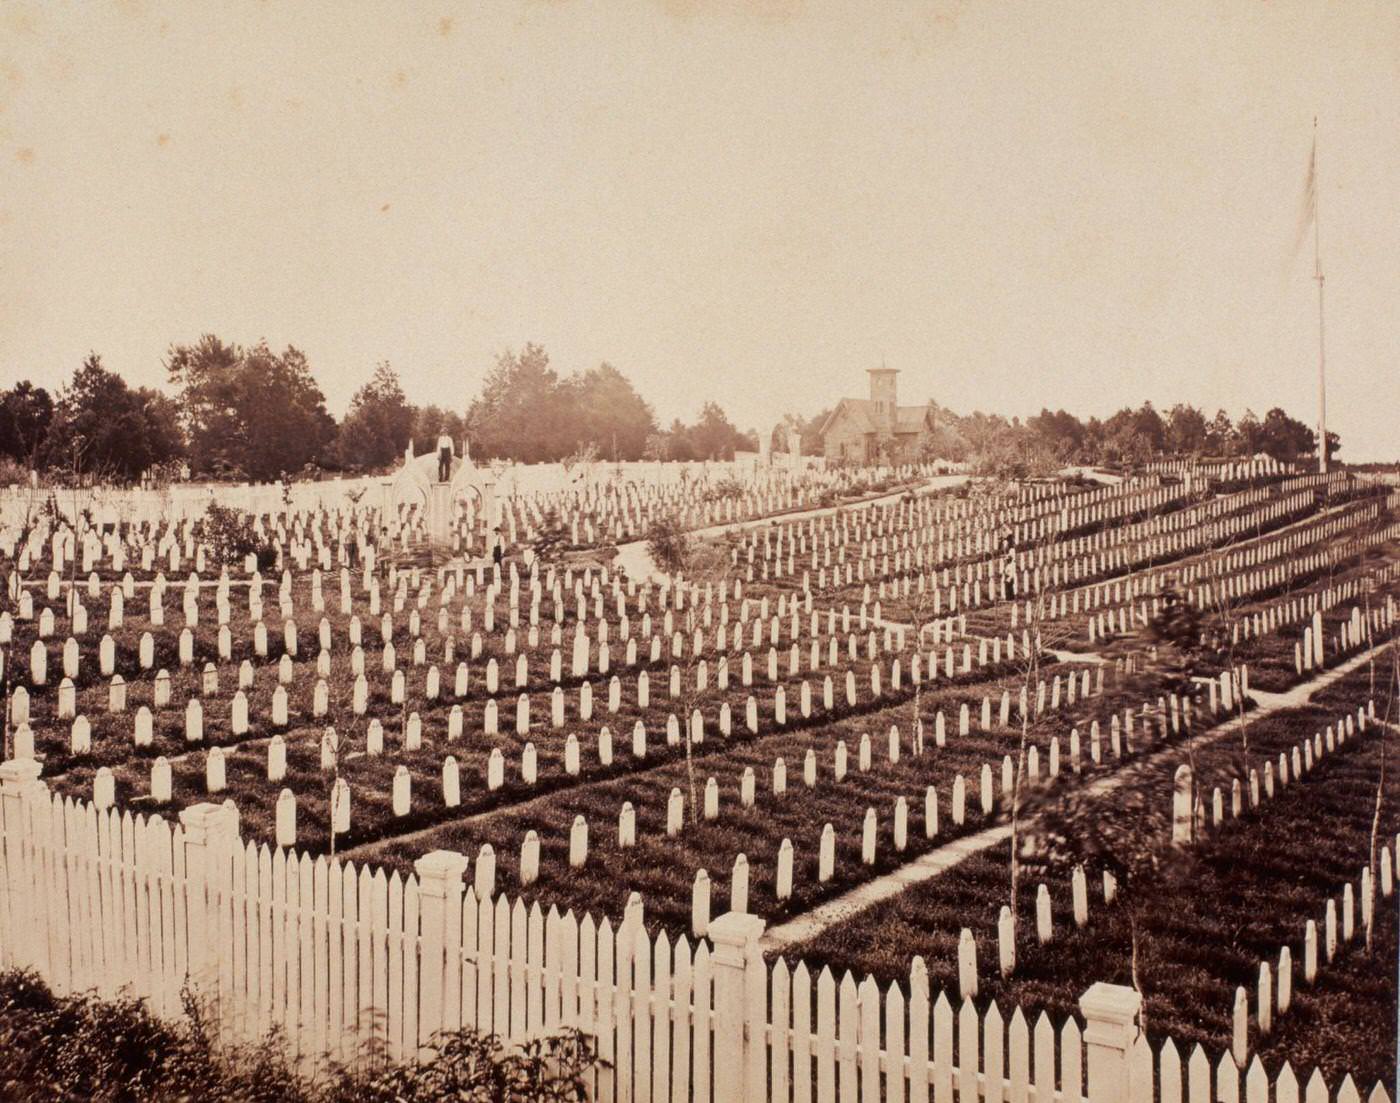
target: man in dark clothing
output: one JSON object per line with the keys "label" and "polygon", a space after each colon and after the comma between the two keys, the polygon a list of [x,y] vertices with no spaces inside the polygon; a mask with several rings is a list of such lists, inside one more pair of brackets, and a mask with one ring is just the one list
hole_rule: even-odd
{"label": "man in dark clothing", "polygon": [[445,482],[449,481],[454,448],[451,438],[446,435],[440,435],[438,442],[438,482]]}

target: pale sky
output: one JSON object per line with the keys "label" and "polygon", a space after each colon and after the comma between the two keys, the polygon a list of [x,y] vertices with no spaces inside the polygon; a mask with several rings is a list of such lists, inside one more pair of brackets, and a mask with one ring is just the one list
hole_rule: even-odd
{"label": "pale sky", "polygon": [[866,393],[865,368],[900,368],[901,399],[1025,416],[1045,405],[1098,416],[1143,400],[1262,413],[1275,404],[1315,421],[1318,317],[1310,247],[1294,251],[1314,114],[1319,118],[1330,426],[1342,434],[1344,459],[1395,458],[1400,390],[1400,2],[1299,0],[949,2],[742,0],[502,0],[477,4],[123,2],[0,5],[0,380],[60,385],[91,349],[134,384],[161,385],[166,347],[212,332],[227,340],[303,348],[337,415],[380,359],[392,362],[412,399],[464,409],[500,350],[538,341],[562,373],[608,360],[629,375],[665,423],[715,397],[747,429]]}

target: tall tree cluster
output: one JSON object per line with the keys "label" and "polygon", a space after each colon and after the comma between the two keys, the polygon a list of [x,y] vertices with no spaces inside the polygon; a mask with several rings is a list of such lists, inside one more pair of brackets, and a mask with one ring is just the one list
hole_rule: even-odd
{"label": "tall tree cluster", "polygon": [[[1125,407],[1104,420],[1093,416],[1084,421],[1063,410],[1045,410],[1024,421],[976,412],[961,417],[935,405],[936,430],[924,440],[925,455],[959,461],[987,460],[995,465],[1009,455],[1035,455],[1057,464],[1132,465],[1166,457],[1239,457],[1265,454],[1284,462],[1303,461],[1316,456],[1316,431],[1276,406],[1261,420],[1249,410],[1235,423],[1223,409],[1208,419],[1203,411],[1187,404],[1177,404],[1164,416],[1148,401],[1137,408]],[[1340,437],[1328,431],[1329,458],[1340,450]]]}
{"label": "tall tree cluster", "polygon": [[336,426],[304,355],[292,346],[277,355],[264,342],[246,349],[207,334],[194,345],[172,347],[166,363],[171,384],[178,389],[189,463],[195,475],[241,477],[265,482],[300,470],[322,457],[335,438]]}
{"label": "tall tree cluster", "polygon": [[488,375],[481,392],[467,410],[466,431],[474,454],[526,462],[553,462],[587,449],[605,459],[634,460],[644,457],[650,437],[656,432],[656,420],[652,409],[620,371],[608,363],[561,379],[542,347],[528,343],[521,351],[502,354]]}
{"label": "tall tree cluster", "polygon": [[161,392],[148,388],[132,388],[117,374],[104,368],[98,355],[90,354],[55,398],[24,380],[0,395],[0,452],[21,464],[82,475],[120,480],[133,480],[153,466],[178,458],[183,447],[176,404]]}

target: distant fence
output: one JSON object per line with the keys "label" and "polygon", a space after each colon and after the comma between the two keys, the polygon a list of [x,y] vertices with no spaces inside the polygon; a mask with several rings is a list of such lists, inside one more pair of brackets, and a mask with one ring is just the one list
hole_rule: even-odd
{"label": "distant fence", "polygon": [[[283,484],[174,483],[164,487],[103,488],[100,492],[83,494],[82,507],[92,509],[97,524],[159,520],[174,521],[200,517],[211,502],[257,514],[276,514],[284,510],[347,509],[360,497],[366,506],[380,506],[398,471],[378,475],[291,482],[284,491]],[[492,470],[498,496],[532,496],[620,481],[661,487],[759,475],[785,480],[820,473],[825,464],[820,458],[800,457],[773,464],[761,462],[757,454],[742,454],[732,461],[656,462],[637,461],[614,463],[600,460],[582,464],[508,464]],[[45,500],[50,491],[23,486],[0,488],[0,522],[16,517]],[[68,491],[57,491],[59,506],[68,509]]]}
{"label": "distant fence", "polygon": [[[1085,1025],[1073,1016],[1057,1029],[1043,1013],[1036,1020],[930,994],[923,964],[916,961],[907,985],[878,986],[761,958],[759,917],[730,912],[711,922],[707,939],[648,937],[636,907],[615,927],[464,885],[465,857],[445,851],[426,853],[407,877],[242,842],[233,805],[198,804],[181,812],[179,825],[52,796],[32,760],[0,763],[0,966],[34,968],[59,992],[135,993],[164,1017],[180,1014],[185,985],[208,1002],[225,1040],[256,1039],[276,1027],[306,1064],[375,1050],[391,1058],[412,1058],[442,1029],[474,1027],[513,1042],[575,1026],[595,1039],[601,1060],[589,1083],[591,1098],[607,1101],[726,1103],[892,1100],[896,1103],[1148,1103],[1152,1100],[1345,1103],[1362,1099],[1348,1078],[1334,1097],[1315,1073],[1303,1092],[1286,1066],[1273,1083],[1257,1059],[1243,1075],[1228,1054],[1213,1063],[1198,1046],[1185,1062],[1170,1040],[1155,1054],[1136,1029],[1138,997],[1130,988],[1096,983],[1080,999]],[[1390,1101],[1379,1085],[1367,1099]]]}
{"label": "distant fence", "polygon": [[[178,483],[159,488],[103,488],[79,493],[80,507],[92,509],[94,524],[112,524],[120,522],[175,521],[200,517],[212,502],[256,514],[275,514],[289,508],[281,484]],[[350,508],[353,495],[363,495],[381,484],[380,477],[361,477],[290,483],[287,491],[291,509]],[[0,521],[11,521],[41,504],[50,495],[48,490],[22,486],[0,488]],[[54,491],[59,508],[69,512],[74,497],[68,490]],[[378,500],[370,493],[365,504],[378,504]]]}

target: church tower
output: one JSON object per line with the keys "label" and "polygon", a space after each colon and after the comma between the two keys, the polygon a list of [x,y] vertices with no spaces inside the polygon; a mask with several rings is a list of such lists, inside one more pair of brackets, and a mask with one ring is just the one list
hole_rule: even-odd
{"label": "church tower", "polygon": [[897,376],[899,369],[890,369],[882,366],[878,369],[867,369],[870,379],[870,399],[875,417],[881,426],[891,432],[895,431],[897,419]]}

